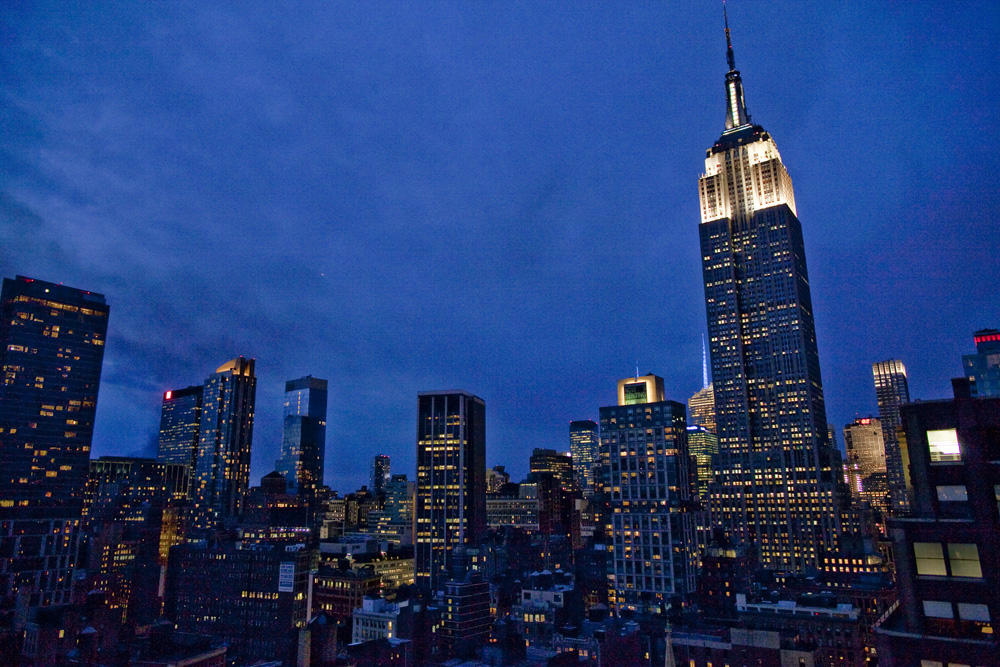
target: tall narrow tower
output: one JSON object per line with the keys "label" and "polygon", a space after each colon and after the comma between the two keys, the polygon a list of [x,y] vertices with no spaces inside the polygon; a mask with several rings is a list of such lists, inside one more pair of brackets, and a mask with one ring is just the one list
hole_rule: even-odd
{"label": "tall narrow tower", "polygon": [[195,489],[196,517],[199,527],[211,528],[217,521],[238,518],[248,489],[256,386],[254,371],[255,361],[239,357],[219,367],[205,382],[198,451],[195,467]]}
{"label": "tall narrow tower", "polygon": [[486,530],[485,503],[485,404],[482,399],[462,390],[418,393],[415,579],[418,587],[431,591],[442,588],[451,568],[451,554],[454,547],[476,543]]}
{"label": "tall narrow tower", "polygon": [[323,484],[324,471],[326,423],[328,395],[328,380],[307,376],[286,382],[284,402],[283,433],[281,457],[276,463],[276,470],[288,480],[291,489],[311,502],[315,496],[316,489]]}
{"label": "tall narrow tower", "polygon": [[883,436],[889,491],[889,509],[896,514],[904,511],[909,505],[907,494],[903,464],[897,430],[901,425],[900,407],[909,402],[908,382],[906,369],[902,361],[893,359],[873,363],[872,370]]}
{"label": "tall narrow tower", "polygon": [[797,214],[791,179],[770,134],[749,119],[740,73],[737,68],[726,22],[727,58],[725,131],[706,154],[705,171],[699,181],[701,212],[700,234],[720,463],[713,501],[714,519],[740,540],[758,546],[760,563],[769,568],[800,568],[814,564],[823,546],[832,546],[840,516],[835,504],[839,455],[828,444],[827,423],[802,233]]}

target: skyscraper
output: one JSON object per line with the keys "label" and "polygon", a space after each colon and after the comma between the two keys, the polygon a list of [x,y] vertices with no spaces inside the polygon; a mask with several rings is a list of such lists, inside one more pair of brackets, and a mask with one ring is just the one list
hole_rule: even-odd
{"label": "skyscraper", "polygon": [[253,359],[238,357],[219,367],[205,382],[198,454],[195,467],[195,490],[196,520],[200,528],[210,528],[219,520],[238,519],[249,484],[249,479],[256,384]]}
{"label": "skyscraper", "polygon": [[710,383],[689,398],[688,403],[688,421],[691,426],[700,426],[706,429],[710,433],[716,433],[715,403],[714,386]]}
{"label": "skyscraper", "polygon": [[390,470],[391,466],[390,456],[381,454],[375,457],[372,464],[371,483],[372,493],[378,495],[384,493],[386,485],[391,480],[391,474]]}
{"label": "skyscraper", "polygon": [[583,493],[588,496],[593,493],[594,483],[593,468],[599,457],[599,435],[598,424],[591,420],[576,420],[569,423],[570,448],[575,478]]}
{"label": "skyscraper", "polygon": [[888,490],[886,456],[883,430],[880,420],[872,417],[855,418],[852,423],[844,427],[844,433],[848,470],[848,484],[852,493],[866,500],[874,507],[884,511],[888,509]]}
{"label": "skyscraper", "polygon": [[185,464],[193,472],[197,456],[201,421],[202,403],[204,388],[201,384],[182,389],[166,391],[163,395],[157,460],[161,463]]}
{"label": "skyscraper", "polygon": [[415,568],[417,585],[425,590],[435,590],[442,587],[451,569],[451,552],[454,547],[466,544],[475,544],[485,532],[485,402],[464,390],[418,393],[416,531]]}
{"label": "skyscraper", "polygon": [[993,397],[1000,396],[1000,331],[993,329],[984,329],[975,332],[974,339],[976,347],[976,353],[963,356],[963,367],[970,384],[970,393],[972,397]]}
{"label": "skyscraper", "polygon": [[318,486],[323,485],[324,473],[325,444],[328,386],[327,380],[307,376],[286,382],[284,404],[283,433],[281,457],[276,463],[276,470],[289,481],[289,489],[312,500]]}
{"label": "skyscraper", "polygon": [[897,431],[901,425],[900,410],[901,406],[909,402],[907,373],[903,362],[899,360],[888,360],[872,364],[873,375],[885,450],[889,492],[889,509],[896,513],[903,511],[909,506],[906,490],[904,470]]}
{"label": "skyscraper", "polygon": [[699,181],[701,212],[700,234],[720,462],[717,490],[713,495],[714,519],[732,532],[738,540],[756,545],[762,565],[773,568],[800,568],[817,563],[818,553],[835,539],[839,514],[834,505],[840,473],[839,455],[828,444],[826,415],[803,240],[790,178],[770,133],[750,121],[727,27],[726,119],[723,134],[706,153],[705,170]]}
{"label": "skyscraper", "polygon": [[109,309],[103,295],[19,276],[4,280],[0,300],[0,364],[4,375],[0,384],[0,598],[22,593],[30,606],[61,604],[70,600],[73,568],[77,559],[78,528],[88,470],[89,457],[108,322]]}
{"label": "skyscraper", "polygon": [[612,567],[608,573],[616,610],[662,611],[674,595],[684,596],[693,593],[697,551],[693,515],[686,510],[690,496],[689,453],[687,447],[685,405],[663,399],[663,380],[653,374],[642,377],[625,379],[618,382],[619,405],[600,408],[601,449],[607,460],[612,548]]}

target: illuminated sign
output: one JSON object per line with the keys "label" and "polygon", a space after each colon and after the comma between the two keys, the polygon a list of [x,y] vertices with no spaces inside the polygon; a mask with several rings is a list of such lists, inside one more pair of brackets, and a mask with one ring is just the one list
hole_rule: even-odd
{"label": "illuminated sign", "polygon": [[639,383],[633,383],[625,384],[624,389],[624,405],[643,404],[647,402],[647,386],[644,381]]}
{"label": "illuminated sign", "polygon": [[279,565],[278,588],[278,592],[286,592],[290,593],[294,591],[294,586],[295,562],[281,562]]}
{"label": "illuminated sign", "polygon": [[165,400],[170,400],[172,396],[172,391],[166,391],[164,396]]}

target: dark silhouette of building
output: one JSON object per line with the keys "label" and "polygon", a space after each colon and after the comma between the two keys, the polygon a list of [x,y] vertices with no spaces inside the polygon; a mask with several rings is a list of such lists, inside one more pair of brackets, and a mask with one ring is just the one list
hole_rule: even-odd
{"label": "dark silhouette of building", "polygon": [[[736,68],[727,26],[726,122],[723,134],[706,153],[705,172],[699,180],[701,212],[700,235],[719,451],[718,484],[712,494],[714,518],[737,540],[757,547],[761,566],[798,569],[816,564],[820,551],[835,544],[840,513],[834,503],[842,471],[839,454],[830,446],[803,237],[790,178],[771,135],[750,120],[744,101],[740,72]],[[774,502],[777,497],[795,498],[795,502]]]}
{"label": "dark silhouette of building", "polygon": [[197,524],[202,528],[211,528],[221,521],[233,521],[239,519],[249,484],[249,477],[256,385],[253,360],[239,357],[219,367],[205,382],[198,453],[196,460],[194,493]]}
{"label": "dark silhouette of building", "polygon": [[0,365],[4,374],[0,386],[0,598],[11,604],[17,595],[30,607],[64,604],[72,599],[73,570],[78,557],[79,527],[110,308],[101,294],[23,277],[4,279],[0,300]]}
{"label": "dark silhouette of building", "polygon": [[488,639],[491,625],[489,584],[477,573],[471,573],[462,581],[452,580],[445,583],[442,610],[441,639],[442,649],[447,657],[470,658],[475,657],[476,652]]}
{"label": "dark silhouette of building", "polygon": [[1000,474],[1000,398],[971,398],[968,379],[955,380],[955,399],[911,403],[901,408],[901,450],[911,502],[908,515],[889,518],[889,533],[892,537],[900,606],[876,629],[880,664],[905,665],[967,664],[972,665],[1000,665],[1000,643],[996,632],[1000,609]]}
{"label": "dark silhouette of building", "polygon": [[372,491],[376,496],[380,496],[384,494],[386,486],[391,479],[390,464],[390,456],[381,454],[374,457],[372,465],[371,479]]}
{"label": "dark silhouette of building", "polygon": [[249,665],[255,660],[279,660],[288,667],[295,666],[299,648],[299,631],[305,627],[308,614],[308,583],[311,553],[299,546],[292,546],[221,541],[211,544],[201,541],[176,546],[171,549],[166,585],[164,615],[175,623],[178,631],[207,635],[229,647],[228,657]]}
{"label": "dark silhouette of building", "polygon": [[451,568],[451,551],[455,546],[477,543],[486,530],[485,485],[485,402],[464,390],[418,393],[417,451],[416,534],[416,584],[425,591],[434,590],[443,584]]}

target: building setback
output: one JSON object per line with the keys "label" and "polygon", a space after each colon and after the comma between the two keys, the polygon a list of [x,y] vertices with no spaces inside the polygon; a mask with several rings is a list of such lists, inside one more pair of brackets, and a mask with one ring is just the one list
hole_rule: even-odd
{"label": "building setback", "polygon": [[705,170],[699,181],[701,222],[699,226],[719,451],[718,479],[712,494],[713,519],[744,543],[756,545],[764,567],[799,569],[816,564],[821,551],[834,546],[840,514],[837,504],[841,471],[840,455],[830,446],[804,245],[791,180],[770,133],[752,122],[745,107],[740,73],[736,68],[727,26],[726,120],[724,133],[706,153]]}
{"label": "building setback", "polygon": [[475,544],[486,531],[485,484],[485,402],[464,390],[418,393],[416,528],[416,584],[424,590],[436,590],[443,585],[450,571],[452,549],[460,545]]}

